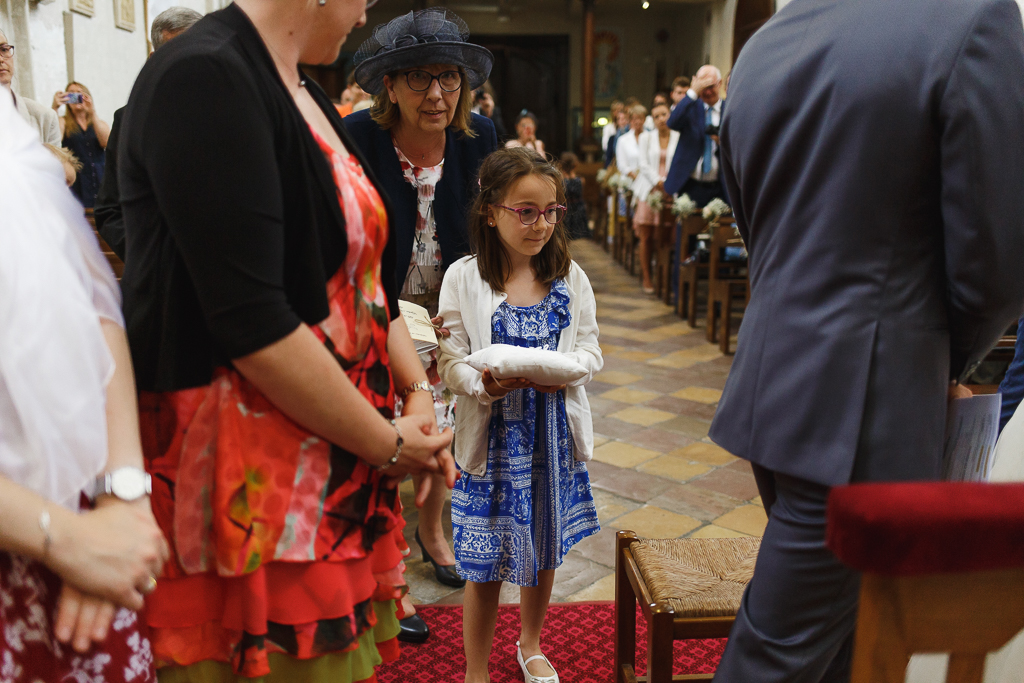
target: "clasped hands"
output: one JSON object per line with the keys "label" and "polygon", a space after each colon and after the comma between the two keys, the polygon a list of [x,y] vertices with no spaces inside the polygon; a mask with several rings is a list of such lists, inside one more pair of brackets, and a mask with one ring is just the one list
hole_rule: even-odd
{"label": "clasped hands", "polygon": [[52,523],[50,551],[45,560],[48,566],[63,579],[54,626],[54,634],[58,641],[71,644],[76,651],[85,653],[93,644],[105,641],[118,606],[137,611],[143,607],[145,595],[155,589],[155,582],[169,556],[169,547],[153,517],[148,496],[129,503],[103,495],[97,502],[95,509],[78,515],[67,513],[55,517]]}

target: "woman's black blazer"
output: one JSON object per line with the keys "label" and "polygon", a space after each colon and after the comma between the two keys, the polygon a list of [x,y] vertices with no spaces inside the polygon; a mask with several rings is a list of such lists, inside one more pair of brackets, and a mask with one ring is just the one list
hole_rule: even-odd
{"label": "woman's black blazer", "polygon": [[[330,165],[291,98],[254,26],[240,9],[233,5],[209,15],[152,56],[137,79],[123,117],[118,169],[126,233],[126,264],[122,282],[126,322],[139,390],[166,391],[208,384],[215,370],[287,336],[302,323],[313,325],[328,317],[326,283],[344,261],[347,248],[345,223]],[[305,86],[376,186],[373,172],[346,131],[332,103],[311,79]],[[397,315],[394,230],[382,256],[383,280],[392,318]]]}
{"label": "woman's black blazer", "polygon": [[[497,148],[497,140],[493,123],[483,115],[471,114],[471,127],[477,137],[470,137],[450,127],[448,131],[442,176],[435,189],[434,213],[438,239],[442,254],[442,264],[445,268],[469,252],[467,215],[478,188],[477,173],[484,158]],[[412,256],[417,213],[417,194],[415,188],[405,180],[389,131],[384,130],[370,118],[368,109],[345,117],[344,123],[360,148],[390,199],[396,243],[396,268],[395,275],[398,291],[402,290]]]}

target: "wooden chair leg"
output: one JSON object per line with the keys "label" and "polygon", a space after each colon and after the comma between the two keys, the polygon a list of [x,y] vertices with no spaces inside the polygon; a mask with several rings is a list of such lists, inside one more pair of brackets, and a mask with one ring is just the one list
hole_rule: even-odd
{"label": "wooden chair leg", "polygon": [[717,292],[711,290],[711,286],[709,282],[709,289],[707,306],[706,327],[706,338],[709,343],[715,343],[717,339],[718,308],[716,307],[717,299]]}
{"label": "wooden chair leg", "polygon": [[647,683],[671,683],[672,679],[673,657],[673,629],[674,611],[666,604],[659,602],[653,606],[648,634],[647,671]]}
{"label": "wooden chair leg", "polygon": [[675,307],[677,315],[682,318],[687,318],[686,302],[688,301],[686,287],[685,274],[681,266],[678,273],[678,280],[676,284],[676,305]]}
{"label": "wooden chair leg", "polygon": [[953,653],[950,657],[947,672],[946,683],[983,683],[986,654]]}
{"label": "wooden chair leg", "polygon": [[635,670],[636,654],[636,598],[625,569],[623,551],[638,538],[633,531],[619,531],[616,535],[615,590],[614,641],[614,654],[613,659],[615,683],[626,683],[627,679],[624,673],[624,667],[628,666],[631,670]]}
{"label": "wooden chair leg", "polygon": [[720,336],[720,349],[723,354],[729,354],[731,326],[732,296],[732,286],[730,284],[726,286],[726,295],[721,304],[721,316],[720,323],[721,327]]}
{"label": "wooden chair leg", "polygon": [[901,616],[897,611],[896,586],[891,579],[865,574],[862,579],[851,679],[851,683],[904,683],[909,654],[901,624]]}
{"label": "wooden chair leg", "polygon": [[690,328],[696,328],[697,306],[699,279],[695,274],[689,284],[688,300],[687,304],[688,308],[687,320]]}

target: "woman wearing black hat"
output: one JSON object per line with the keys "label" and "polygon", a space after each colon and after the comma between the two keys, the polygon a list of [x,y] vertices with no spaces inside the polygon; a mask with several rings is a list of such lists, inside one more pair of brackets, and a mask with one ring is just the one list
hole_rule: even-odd
{"label": "woman wearing black hat", "polygon": [[[153,481],[152,509],[173,550],[145,611],[161,682],[259,680],[347,683],[375,679],[375,664],[398,657],[396,601],[402,594],[401,508],[396,483],[408,473],[445,471],[452,486],[457,474],[446,447],[451,435],[437,433],[430,395],[416,389],[428,381],[399,310],[394,282],[395,220],[378,183],[325,93],[299,71],[298,63],[332,64],[350,30],[365,23],[366,0],[239,0],[202,20],[146,62],[124,113],[119,172],[126,229],[125,314],[139,390],[143,449]],[[398,395],[419,408],[392,420]]]}
{"label": "woman wearing black hat", "polygon": [[[494,57],[484,48],[467,42],[468,28],[457,15],[440,7],[408,13],[375,28],[373,36],[357,50],[355,77],[362,88],[374,96],[372,108],[345,118],[345,122],[392,203],[397,250],[395,275],[401,298],[422,305],[434,316],[445,268],[469,251],[466,214],[477,188],[477,171],[482,160],[498,147],[494,127],[488,118],[471,112],[474,92],[488,78]],[[438,582],[459,588],[465,583],[454,570],[454,556],[445,538],[441,521],[445,495],[436,481],[420,514],[417,538],[425,561],[432,562]],[[444,387],[437,375],[435,355],[420,355],[431,381],[437,419],[441,429],[453,425],[454,395]]]}

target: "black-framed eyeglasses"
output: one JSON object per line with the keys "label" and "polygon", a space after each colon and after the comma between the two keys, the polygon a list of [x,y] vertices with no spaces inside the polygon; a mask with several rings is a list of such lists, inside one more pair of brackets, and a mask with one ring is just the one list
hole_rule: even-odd
{"label": "black-framed eyeglasses", "polygon": [[15,45],[4,43],[6,44],[0,44],[0,56],[5,57],[9,57],[14,53],[15,49]]}
{"label": "black-framed eyeglasses", "polygon": [[434,80],[437,80],[441,89],[446,92],[454,92],[460,90],[462,83],[462,74],[458,71],[445,71],[437,75],[434,75],[424,70],[418,69],[404,72],[408,87],[415,92],[424,92],[428,90]]}
{"label": "black-framed eyeglasses", "polygon": [[531,226],[537,223],[542,213],[548,225],[556,225],[563,219],[566,211],[566,207],[558,204],[547,207],[542,211],[535,207],[531,207],[515,208],[502,205],[493,205],[513,212],[517,214],[522,224],[526,226]]}

